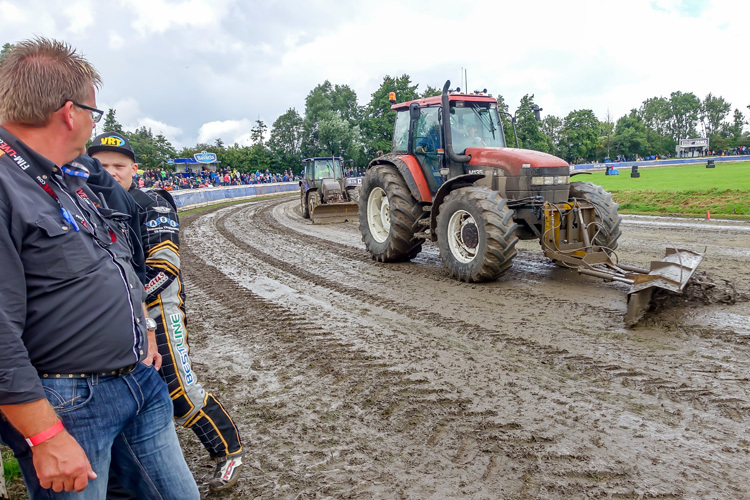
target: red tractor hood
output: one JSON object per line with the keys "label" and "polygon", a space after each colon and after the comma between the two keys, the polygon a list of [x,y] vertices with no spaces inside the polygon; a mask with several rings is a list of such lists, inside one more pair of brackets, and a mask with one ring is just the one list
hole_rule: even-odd
{"label": "red tractor hood", "polygon": [[529,166],[525,168],[554,167],[569,167],[568,163],[564,160],[552,155],[534,150],[507,148],[467,148],[464,154],[471,155],[471,159],[467,165],[497,168],[505,170],[509,174],[514,176],[520,174],[520,169],[525,165]]}

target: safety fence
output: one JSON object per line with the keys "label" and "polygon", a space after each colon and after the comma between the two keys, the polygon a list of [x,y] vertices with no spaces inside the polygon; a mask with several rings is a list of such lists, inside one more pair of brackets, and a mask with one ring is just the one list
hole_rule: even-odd
{"label": "safety fence", "polygon": [[281,183],[258,184],[183,190],[172,191],[171,194],[175,200],[178,208],[194,208],[226,201],[248,199],[254,197],[298,191],[300,185],[296,182]]}

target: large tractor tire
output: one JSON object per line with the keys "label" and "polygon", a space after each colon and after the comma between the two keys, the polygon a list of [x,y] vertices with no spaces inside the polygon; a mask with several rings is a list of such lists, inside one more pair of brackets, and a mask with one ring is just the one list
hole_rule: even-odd
{"label": "large tractor tire", "polygon": [[604,248],[609,254],[618,247],[618,240],[621,234],[620,226],[621,218],[618,212],[618,204],[613,201],[612,195],[601,187],[590,182],[572,182],[570,185],[570,198],[575,198],[584,200],[590,202],[595,208],[596,217],[595,219],[599,224],[597,235],[594,239],[594,243]]}
{"label": "large tractor tire", "polygon": [[497,192],[484,187],[472,187],[459,188],[447,195],[437,217],[437,233],[439,250],[445,266],[454,278],[467,282],[478,282],[495,280],[512,265],[512,261],[517,253],[515,247],[518,241],[516,234],[517,225],[513,219],[514,211],[508,207],[505,199]]}
{"label": "large tractor tire", "polygon": [[306,194],[304,190],[301,190],[300,196],[301,206],[301,213],[303,217],[304,218],[309,219],[310,217],[310,213],[307,200],[306,198]]}
{"label": "large tractor tire", "polygon": [[375,260],[382,262],[393,262],[410,260],[420,252],[423,240],[415,237],[415,223],[423,213],[421,205],[411,194],[404,180],[394,165],[375,165],[366,175],[360,188],[358,207],[358,214],[362,239],[367,249]]}

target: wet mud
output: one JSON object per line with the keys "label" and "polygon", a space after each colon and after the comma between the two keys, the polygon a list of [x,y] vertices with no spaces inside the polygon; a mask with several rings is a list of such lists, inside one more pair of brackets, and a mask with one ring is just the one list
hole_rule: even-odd
{"label": "wet mud", "polygon": [[684,297],[663,296],[635,329],[624,328],[627,285],[609,283],[555,266],[541,255],[538,242],[522,242],[511,270],[494,283],[467,284],[454,281],[443,268],[437,248],[429,242],[411,263],[385,264],[374,262],[364,250],[357,223],[314,225],[300,216],[297,197],[284,197],[194,213],[183,216],[182,264],[186,285],[191,352],[198,379],[220,398],[243,434],[246,469],[235,490],[212,496],[206,488],[214,466],[192,433],[180,428],[186,456],[205,498],[303,499],[308,498],[417,499],[750,498],[750,402],[750,307],[746,265],[750,260],[750,224],[626,218],[617,254],[621,260],[639,266],[661,258],[669,244],[708,253]]}

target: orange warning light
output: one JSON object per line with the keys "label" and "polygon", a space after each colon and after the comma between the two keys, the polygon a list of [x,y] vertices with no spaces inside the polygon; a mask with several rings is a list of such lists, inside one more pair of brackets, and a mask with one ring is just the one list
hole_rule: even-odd
{"label": "orange warning light", "polygon": [[389,102],[394,103],[395,105],[396,101],[396,95],[393,91],[389,93]]}

